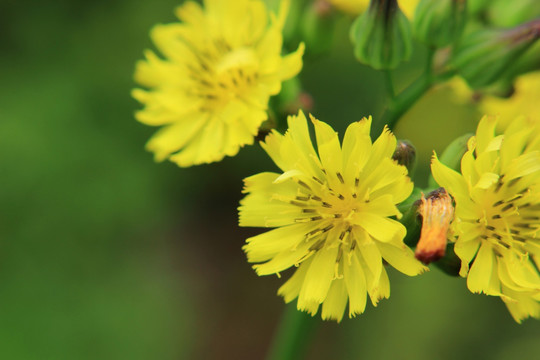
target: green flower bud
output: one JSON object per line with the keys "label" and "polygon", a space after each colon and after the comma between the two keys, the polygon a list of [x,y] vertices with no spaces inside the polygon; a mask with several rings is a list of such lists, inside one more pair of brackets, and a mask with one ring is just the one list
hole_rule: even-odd
{"label": "green flower bud", "polygon": [[401,165],[406,167],[408,171],[410,176],[414,170],[416,163],[416,150],[414,146],[409,141],[405,140],[399,140],[392,158],[397,161]]}
{"label": "green flower bud", "polygon": [[522,0],[518,1],[500,0],[494,0],[487,11],[487,17],[490,23],[496,26],[505,27],[512,27],[537,18],[540,16],[540,1],[536,0]]}
{"label": "green flower bud", "polygon": [[400,9],[396,0],[371,0],[369,8],[355,20],[351,28],[350,36],[354,46],[354,54],[358,61],[379,70],[396,68],[402,61],[408,60],[411,54],[412,44],[410,24],[407,18]]}
{"label": "green flower bud", "polygon": [[446,46],[458,39],[463,32],[467,17],[466,10],[466,0],[421,0],[416,9],[413,24],[413,30],[415,35],[418,40],[427,45],[439,48]]}
{"label": "green flower bud", "polygon": [[487,87],[497,81],[509,68],[540,36],[540,19],[533,21],[511,29],[486,29],[475,32],[464,38],[456,50],[452,59],[449,65],[455,69],[468,83],[471,87],[475,89]]}

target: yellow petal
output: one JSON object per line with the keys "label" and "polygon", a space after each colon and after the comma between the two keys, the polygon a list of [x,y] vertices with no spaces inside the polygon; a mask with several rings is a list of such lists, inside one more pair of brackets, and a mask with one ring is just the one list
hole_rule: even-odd
{"label": "yellow petal", "polygon": [[490,244],[485,241],[481,246],[470,270],[467,279],[467,284],[470,291],[474,293],[483,293],[489,294],[489,289],[490,277],[492,276],[494,263],[494,256],[492,248]]}
{"label": "yellow petal", "polygon": [[390,265],[406,275],[414,276],[422,273],[429,269],[424,266],[416,259],[412,250],[405,245],[397,246],[381,242],[377,244],[383,259],[387,261]]}
{"label": "yellow petal", "polygon": [[349,298],[349,317],[353,317],[354,315],[363,313],[366,305],[366,294],[367,296],[366,281],[364,272],[355,253],[350,254],[350,261],[345,258],[344,265],[344,280],[346,285]]}
{"label": "yellow petal", "polygon": [[[265,263],[261,264],[254,265],[253,267],[256,271],[258,275],[266,275],[278,273],[287,269],[297,264],[300,264],[308,256],[311,243],[303,241],[299,243],[299,245],[290,249],[281,252],[274,257],[269,261]],[[310,280],[307,276],[305,280]]]}
{"label": "yellow petal", "polygon": [[435,153],[432,158],[431,167],[432,173],[434,178],[439,185],[447,189],[448,192],[459,202],[461,198],[468,197],[468,188],[466,183],[461,175],[455,171],[449,168],[440,162]]}
{"label": "yellow petal", "polygon": [[497,122],[497,118],[492,116],[484,116],[480,121],[476,132],[477,152],[481,153],[485,152],[488,146],[495,136],[495,130]]}
{"label": "yellow petal", "polygon": [[306,275],[305,280],[299,295],[299,305],[314,302],[322,303],[326,297],[335,273],[335,265],[338,251],[338,247],[322,247],[315,255]]}
{"label": "yellow petal", "polygon": [[300,224],[294,224],[289,226],[277,228],[247,239],[243,249],[246,253],[249,262],[262,262],[270,259],[282,252],[290,251],[298,245],[304,238],[305,234],[314,229],[314,225],[307,223]]}
{"label": "yellow petal", "polygon": [[339,140],[336,132],[327,124],[312,117],[312,121],[315,126],[316,137],[319,156],[322,164],[329,176],[334,176],[337,172],[342,173],[342,155]]}
{"label": "yellow petal", "polygon": [[456,254],[461,260],[460,276],[465,277],[469,270],[469,264],[476,254],[481,243],[477,240],[472,241],[457,241],[454,247],[454,250]]}
{"label": "yellow petal", "polygon": [[281,80],[287,80],[295,76],[299,73],[302,68],[303,63],[302,62],[302,57],[304,53],[305,47],[304,43],[300,43],[298,49],[294,52],[287,55],[282,58],[281,69],[279,73]]}
{"label": "yellow petal", "polygon": [[189,121],[175,123],[159,130],[149,141],[146,146],[147,150],[154,152],[156,162],[157,161],[163,161],[172,153],[179,150],[188,145],[200,130],[207,122],[207,117],[203,116],[199,116]]}
{"label": "yellow petal", "polygon": [[343,279],[336,279],[333,280],[327,296],[323,303],[322,308],[322,313],[321,315],[323,320],[329,320],[327,319],[335,320],[339,323],[342,319],[347,303],[348,296],[347,295],[347,290]]}
{"label": "yellow petal", "polygon": [[278,291],[278,295],[283,296],[285,302],[288,303],[298,297],[302,285],[305,280],[306,275],[310,265],[313,258],[311,257],[305,261],[300,264],[298,268],[294,273],[292,277],[281,286]]}
{"label": "yellow petal", "polygon": [[396,238],[401,240],[405,237],[406,231],[405,227],[397,221],[377,215],[365,212],[359,214],[355,218],[355,223],[363,228],[369,235],[378,240],[384,242],[388,242],[393,240]]}

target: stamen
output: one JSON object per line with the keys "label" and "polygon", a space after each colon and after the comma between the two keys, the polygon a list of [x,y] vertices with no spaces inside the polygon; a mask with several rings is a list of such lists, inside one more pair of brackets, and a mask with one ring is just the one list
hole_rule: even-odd
{"label": "stamen", "polygon": [[314,176],[312,176],[312,179],[319,183],[319,184],[324,185],[323,181],[322,181],[316,177]]}
{"label": "stamen", "polygon": [[321,249],[323,247],[326,240],[327,239],[321,239],[311,246],[310,245],[309,251],[317,251]]}
{"label": "stamen", "polygon": [[512,187],[522,178],[520,177],[513,179],[510,181],[509,181],[507,186],[510,187]]}
{"label": "stamen", "polygon": [[301,210],[303,211],[301,212],[306,213],[316,213],[316,210],[315,209],[305,208]]}
{"label": "stamen", "polygon": [[508,210],[514,207],[513,203],[509,203],[511,204],[508,204],[500,210],[502,211],[503,211],[503,212]]}
{"label": "stamen", "polygon": [[334,226],[335,225],[331,224],[329,225],[323,229],[322,230],[323,234],[324,233],[328,231],[334,227]]}
{"label": "stamen", "polygon": [[297,180],[297,182],[299,185],[304,187],[308,189],[308,190],[312,190],[311,189],[307,184],[300,180]]}
{"label": "stamen", "polygon": [[339,181],[343,184],[344,184],[344,180],[342,176],[338,171],[336,174],[338,178]]}

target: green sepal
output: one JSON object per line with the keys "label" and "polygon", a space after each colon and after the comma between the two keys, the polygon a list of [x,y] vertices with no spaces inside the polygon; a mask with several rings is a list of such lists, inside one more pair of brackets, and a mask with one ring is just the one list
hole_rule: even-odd
{"label": "green sepal", "polygon": [[455,253],[454,248],[454,243],[449,242],[446,247],[445,256],[436,261],[432,263],[441,270],[448,275],[453,276],[459,276],[459,273],[461,265],[461,261]]}
{"label": "green sepal", "polygon": [[408,246],[412,248],[418,243],[421,231],[421,221],[418,215],[418,208],[422,194],[422,189],[415,187],[412,193],[407,200],[398,205],[398,208],[403,215],[399,221],[406,227],[407,231],[406,235],[404,239],[404,243]]}

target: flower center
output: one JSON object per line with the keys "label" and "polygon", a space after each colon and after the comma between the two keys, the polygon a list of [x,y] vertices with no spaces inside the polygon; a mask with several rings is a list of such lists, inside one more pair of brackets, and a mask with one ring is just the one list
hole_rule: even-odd
{"label": "flower center", "polygon": [[[369,200],[362,200],[358,194],[359,184],[359,179],[355,179],[354,186],[347,186],[341,174],[337,172],[336,177],[337,183],[323,181],[314,176],[311,179],[304,181],[296,179],[298,186],[298,195],[293,199],[282,199],[288,202],[299,207],[302,215],[294,219],[296,223],[300,223],[313,222],[316,227],[306,235],[306,240],[312,239],[316,237],[320,237],[332,229],[334,229],[339,232],[337,239],[342,245],[350,242],[351,249],[354,249],[355,243],[349,235],[355,222],[355,218]],[[330,245],[327,241],[326,237],[322,237],[316,244],[319,249],[325,244]]]}
{"label": "flower center", "polygon": [[190,76],[194,83],[193,86],[189,91],[195,96],[204,100],[201,110],[213,110],[224,106],[234,99],[239,99],[246,100],[246,95],[256,82],[258,77],[259,65],[259,61],[254,50],[250,48],[242,48],[232,49],[224,40],[216,40],[213,45],[208,47],[205,51],[194,51],[195,56],[197,61],[188,66]]}
{"label": "flower center", "polygon": [[524,242],[537,239],[537,233],[540,228],[540,204],[536,201],[527,186],[523,185],[520,186],[520,178],[515,179],[505,183],[502,176],[498,183],[494,184],[493,192],[488,193],[485,202],[485,216],[477,221],[484,224],[484,233],[481,238],[494,244],[495,248],[503,251],[511,249],[521,254],[527,253]]}

